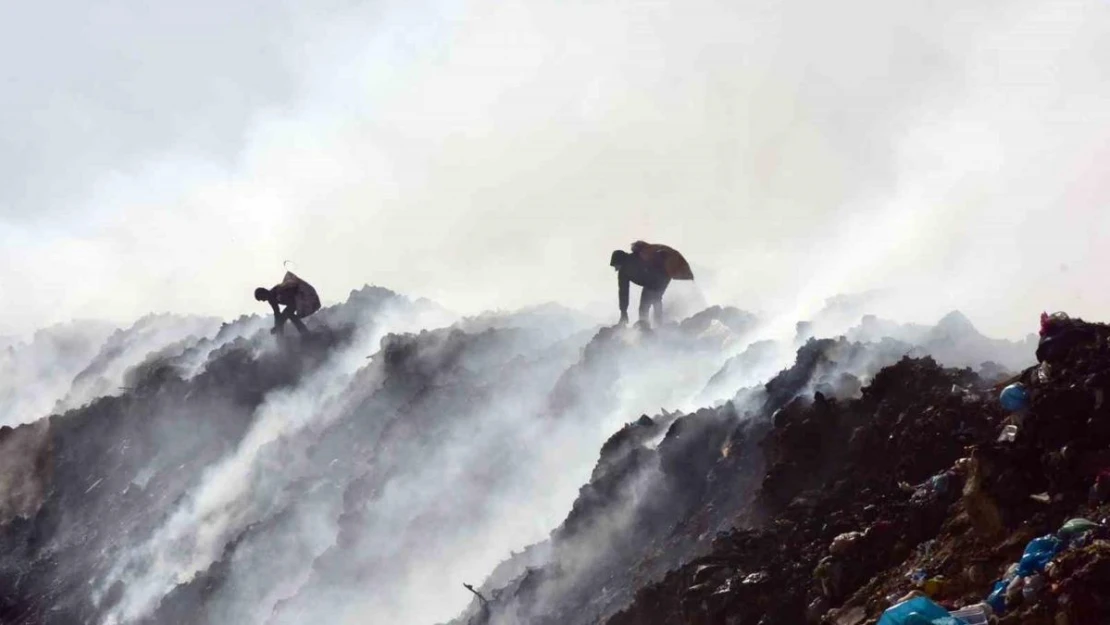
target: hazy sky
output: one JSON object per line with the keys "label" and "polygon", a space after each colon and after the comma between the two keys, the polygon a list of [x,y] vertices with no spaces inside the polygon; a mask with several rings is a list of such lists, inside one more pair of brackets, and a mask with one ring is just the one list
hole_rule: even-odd
{"label": "hazy sky", "polygon": [[236,315],[264,311],[250,296],[254,286],[277,283],[289,258],[330,304],[366,282],[433,299],[463,312],[556,300],[616,315],[616,289],[607,254],[639,238],[670,243],[687,254],[710,301],[806,314],[827,295],[882,286],[900,287],[896,308],[905,318],[929,318],[959,306],[985,331],[1014,335],[1033,330],[1044,307],[1110,320],[1110,294],[1100,278],[1108,261],[1110,178],[1110,4],[1103,0],[771,1],[382,0],[169,2],[46,0],[0,7],[0,291],[9,302],[0,313],[0,335],[79,317],[129,320],[151,310]]}

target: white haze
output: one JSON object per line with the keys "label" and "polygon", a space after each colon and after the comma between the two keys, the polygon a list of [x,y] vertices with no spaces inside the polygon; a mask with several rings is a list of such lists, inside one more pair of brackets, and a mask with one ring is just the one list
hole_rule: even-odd
{"label": "white haze", "polygon": [[[517,351],[478,352],[469,366],[489,377],[474,404],[445,411],[443,430],[363,505],[371,512],[357,547],[342,554],[354,565],[379,562],[421,537],[413,520],[442,518],[435,557],[396,560],[405,575],[368,587],[351,578],[311,587],[313,561],[337,542],[342,501],[324,492],[299,503],[284,500],[288,487],[319,468],[274,462],[275,448],[302,452],[330,424],[349,417],[387,424],[396,415],[358,412],[382,380],[371,355],[383,333],[439,327],[456,317],[389,314],[295,387],[267,395],[246,437],[162,516],[155,532],[129,545],[94,588],[99,599],[117,579],[126,589],[108,622],[125,624],[150,614],[173,588],[207,569],[246,528],[288,507],[292,520],[237,548],[225,584],[207,606],[216,623],[264,622],[282,601],[294,600],[275,622],[427,623],[452,617],[470,601],[460,582],[479,583],[510,552],[542,539],[565,517],[604,440],[626,422],[663,408],[691,409],[729,397],[789,364],[790,349],[776,343],[710,389],[710,378],[757,339],[790,339],[796,321],[816,316],[837,293],[874,292],[860,309],[902,321],[933,321],[957,307],[989,334],[1023,336],[1046,307],[1097,318],[1110,312],[1110,296],[1098,289],[1109,187],[1099,167],[1110,138],[1110,84],[1106,79],[1110,7],[1099,1],[932,3],[759,1],[465,2],[192,3],[179,7],[57,1],[0,8],[0,69],[7,78],[0,104],[0,288],[12,303],[0,313],[0,334],[19,334],[73,318],[107,318],[124,325],[152,311],[205,316],[139,321],[118,350],[100,353],[108,330],[88,327],[72,350],[55,349],[50,341],[15,344],[6,352],[3,424],[17,425],[115,393],[150,352],[185,353],[188,377],[223,343],[265,331],[261,316],[221,329],[217,320],[266,310],[251,298],[252,287],[277,281],[288,258],[331,304],[367,281],[429,298],[465,314],[558,300],[593,316],[545,331],[542,312]],[[575,363],[596,319],[614,319],[616,290],[607,252],[639,238],[668,242],[687,253],[700,280],[674,289],[684,300],[735,305],[765,313],[759,330],[739,337],[716,325],[689,342],[631,345],[617,368],[587,375],[587,388],[611,390],[616,401],[553,421],[540,417],[558,374]],[[486,462],[514,467],[490,489],[480,473]],[[846,313],[822,326],[842,331],[859,320]],[[468,333],[506,321],[464,320]],[[525,377],[515,385],[496,384],[512,372]]]}
{"label": "white haze", "polygon": [[[731,397],[742,386],[757,386],[791,361],[790,344],[765,350],[707,394],[707,384],[728,360],[787,322],[775,319],[740,335],[715,320],[698,333],[670,328],[648,337],[630,329],[619,333],[590,357],[581,351],[597,330],[575,312],[551,306],[506,314],[489,314],[457,323],[471,338],[460,367],[475,376],[456,378],[455,368],[443,365],[439,340],[421,333],[416,362],[434,372],[428,392],[432,400],[418,412],[378,410],[364,400],[375,396],[384,380],[380,357],[367,361],[386,333],[437,328],[456,320],[450,313],[398,304],[359,321],[364,331],[294,387],[271,392],[254,413],[252,426],[236,448],[207,468],[198,483],[178,499],[162,497],[156,529],[103,554],[109,575],[91,585],[97,603],[117,580],[124,594],[103,625],[131,623],[150,616],[175,588],[229,557],[227,579],[209,597],[204,610],[212,623],[433,623],[454,616],[472,600],[460,582],[480,583],[508,554],[543,539],[565,518],[581,486],[588,481],[603,442],[629,420],[664,409],[690,410]],[[79,357],[44,350],[64,370],[89,370],[119,380],[152,355],[176,357],[187,377],[204,369],[200,362],[235,337],[268,337],[263,318],[245,318],[215,330],[210,320],[156,316],[106,340],[89,364],[73,365]],[[378,432],[349,458],[351,473],[335,475],[308,460],[308,450],[324,439],[330,425],[341,422],[365,424]],[[316,561],[340,539],[340,514],[350,506],[367,512],[354,545],[344,545],[339,558],[354,571],[371,570],[375,581],[367,585],[359,574],[314,580]],[[636,499],[616,507],[576,549],[578,560],[563,565],[582,567],[604,552],[606,532],[621,531]],[[585,358],[589,364],[575,382],[569,412],[556,418],[546,413],[559,377]],[[369,496],[348,505],[346,492],[364,471],[386,481]],[[523,327],[523,338],[502,345],[483,332],[498,327]],[[185,432],[172,429],[157,444],[169,453]],[[856,375],[876,366],[867,360],[843,364]],[[296,492],[304,480],[337,487]],[[372,471],[382,462],[396,463],[386,478]],[[132,482],[142,488],[150,469],[139,469]],[[272,528],[252,533],[249,528],[281,518]],[[408,552],[407,547],[430,544],[435,548]],[[408,436],[397,436],[395,428],[410,428]]]}
{"label": "white haze", "polygon": [[463,1],[286,3],[239,0],[144,8],[120,0],[104,3],[11,3],[0,11],[0,71],[7,75],[0,107],[0,288],[20,303],[0,313],[0,334],[20,333],[77,316],[130,320],[154,310],[232,316],[255,309],[250,290],[279,280],[282,261],[291,258],[331,303],[365,281],[428,297],[467,312],[555,299],[611,317],[615,289],[606,254],[638,238],[668,242],[688,253],[708,300],[804,318],[829,295],[883,286],[896,288],[889,316],[927,322],[958,307],[989,333],[1021,336],[1045,307],[1096,317],[1110,313],[1110,296],[1097,288],[1110,216],[1101,164],[1110,138],[1110,84],[1105,73],[1110,7],[1098,0],[891,3],[874,0],[754,2],[631,0],[600,3]]}
{"label": "white haze", "polygon": [[[494,374],[488,387],[469,391],[478,405],[465,408],[470,419],[449,413],[434,419],[442,422],[425,452],[409,461],[366,506],[371,514],[358,548],[347,547],[343,554],[353,567],[364,561],[372,564],[406,544],[436,541],[438,550],[420,561],[393,555],[378,580],[366,586],[354,578],[308,594],[273,621],[267,621],[279,601],[294,595],[309,578],[314,558],[336,542],[338,513],[332,505],[284,503],[283,488],[312,473],[292,462],[277,467],[264,461],[268,443],[281,441],[295,449],[311,444],[332,421],[343,418],[389,423],[392,414],[358,413],[360,401],[376,392],[382,380],[373,363],[359,370],[384,332],[434,327],[440,322],[386,311],[374,336],[363,336],[294,390],[274,393],[258,410],[253,428],[233,454],[210,469],[198,487],[144,545],[135,545],[103,584],[103,590],[118,580],[125,582],[124,599],[106,624],[127,623],[151,614],[165,594],[212,565],[232,539],[282,506],[292,506],[299,519],[290,529],[272,532],[263,540],[239,545],[228,585],[211,599],[210,612],[218,623],[300,623],[318,620],[340,623],[429,623],[453,617],[472,599],[461,587],[461,581],[480,582],[509,552],[541,540],[562,521],[593,467],[601,444],[625,422],[663,407],[695,408],[692,398],[731,353],[719,336],[653,346],[632,330],[617,338],[637,355],[616,365],[612,379],[586,381],[613,390],[617,403],[601,410],[590,404],[603,401],[586,393],[584,407],[555,420],[542,414],[557,375],[580,359],[578,349],[594,334],[560,323],[556,332],[538,325],[518,354],[526,361],[543,360],[545,352],[564,342],[563,354],[528,377],[497,383],[498,369],[513,361],[513,353],[475,354],[471,367]],[[512,472],[498,477],[495,491],[479,479],[489,458],[511,457]],[[455,521],[433,530],[413,525],[415,519],[441,516]],[[520,325],[519,314],[489,321],[491,327]],[[371,463],[387,450],[368,450],[365,462]],[[433,365],[438,357],[431,351],[420,358]],[[275,554],[297,554],[295,563]]]}
{"label": "white haze", "polygon": [[[332,357],[329,363],[292,390],[272,393],[258,410],[253,426],[233,454],[209,469],[194,493],[136,553],[138,562],[152,565],[146,577],[128,580],[124,604],[108,623],[130,622],[135,618],[147,615],[176,584],[187,581],[210,566],[221,554],[226,544],[248,525],[258,520],[259,507],[266,508],[251,488],[259,454],[268,444],[281,438],[299,436],[306,428],[326,426],[328,419],[340,415],[343,407],[335,405],[352,380],[351,376],[365,363],[365,353],[374,349],[388,331],[417,331],[442,324],[444,318],[386,310],[373,331],[360,333],[350,345]],[[372,393],[375,381],[360,378],[361,392]],[[134,562],[125,560],[120,563],[121,571]]]}

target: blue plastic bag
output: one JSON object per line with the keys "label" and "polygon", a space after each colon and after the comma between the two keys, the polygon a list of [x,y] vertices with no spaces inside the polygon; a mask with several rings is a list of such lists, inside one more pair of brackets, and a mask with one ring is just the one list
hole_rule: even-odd
{"label": "blue plastic bag", "polygon": [[1013,578],[1007,577],[995,583],[990,594],[986,600],[986,602],[996,614],[1000,615],[1004,613],[1006,608],[1006,603],[1005,594],[1006,590]]}
{"label": "blue plastic bag", "polygon": [[916,597],[893,606],[884,612],[877,625],[966,625],[965,621],[951,616],[947,610],[925,597]]}
{"label": "blue plastic bag", "polygon": [[1004,388],[1000,395],[1000,402],[1003,408],[1010,412],[1020,412],[1028,407],[1029,399],[1028,393],[1025,388],[1021,383],[1014,383]]}
{"label": "blue plastic bag", "polygon": [[1062,547],[1062,541],[1053,535],[1048,535],[1033,540],[1027,546],[1018,566],[1017,575],[1023,577],[1043,572],[1046,565],[1055,557]]}

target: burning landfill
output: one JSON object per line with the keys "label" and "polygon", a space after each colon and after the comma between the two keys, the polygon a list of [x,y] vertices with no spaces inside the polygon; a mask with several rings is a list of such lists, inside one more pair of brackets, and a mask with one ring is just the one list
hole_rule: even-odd
{"label": "burning landfill", "polygon": [[4,427],[0,432],[0,621],[11,624],[132,623],[328,623],[577,624],[859,625],[1020,623],[1098,625],[1110,619],[1110,327],[1056,315],[1043,317],[1040,337],[1017,343],[985,339],[958,313],[927,329],[868,319],[827,339],[801,334],[793,341],[766,341],[756,317],[719,307],[652,331],[596,325],[559,306],[459,319],[429,303],[369,287],[317,315],[323,330],[306,342],[273,340],[257,316],[226,323],[166,316],[146,318],[128,330],[54,328],[4,351]]}

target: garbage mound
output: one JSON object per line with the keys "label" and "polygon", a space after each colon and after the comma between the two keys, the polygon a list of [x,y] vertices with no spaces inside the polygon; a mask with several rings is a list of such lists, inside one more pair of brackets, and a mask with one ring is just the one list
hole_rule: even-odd
{"label": "garbage mound", "polygon": [[[308,622],[432,623],[460,613],[456,625],[617,623],[858,623],[885,617],[972,620],[986,612],[1012,619],[1102,614],[1095,590],[1105,579],[1101,507],[1110,487],[1099,450],[1104,448],[1105,327],[1055,315],[1042,321],[1041,365],[1013,377],[1002,364],[955,371],[918,355],[920,346],[888,338],[859,342],[847,338],[759,343],[753,315],[718,306],[656,329],[598,327],[573,311],[554,305],[460,319],[432,304],[369,286],[311,317],[312,336],[271,336],[267,316],[244,317],[231,323],[153,315],[120,332],[51,334],[8,350],[6,365],[43,392],[5,397],[21,413],[0,434],[0,622],[17,624],[134,623],[299,625]],[[49,378],[47,362],[68,353],[61,382]],[[945,338],[973,335],[959,318],[946,322]]]}
{"label": "garbage mound", "polygon": [[[251,340],[239,338],[214,353],[205,372],[188,382],[175,375],[172,360],[153,360],[131,373],[132,388],[120,396],[100,398],[87,406],[12,429],[5,426],[0,432],[0,480],[8,486],[0,492],[0,510],[3,514],[0,547],[7,556],[0,561],[0,622],[16,624],[95,622],[99,609],[91,603],[87,587],[91,577],[104,572],[103,555],[123,548],[120,538],[148,534],[159,510],[165,510],[197,480],[201,471],[240,441],[250,425],[253,410],[267,393],[291,384],[319,365],[334,344],[331,339],[299,351],[294,359],[280,349],[259,357]],[[108,517],[117,521],[110,525],[97,522]],[[332,340],[343,341],[343,333]]]}
{"label": "garbage mound", "polygon": [[[943,369],[930,358],[907,358],[877,374],[858,399],[829,398],[822,392],[792,400],[774,414],[772,428],[761,444],[767,465],[750,520],[715,537],[710,550],[637,593],[634,603],[607,621],[613,625],[730,623],[734,625],[813,624],[858,625],[1017,623],[1088,625],[1110,620],[1110,403],[1110,326],[1062,318],[1041,333],[1040,364],[996,385],[967,369]],[[1009,414],[999,402],[1000,391],[1010,383],[1020,384],[1026,401]]]}
{"label": "garbage mound", "polygon": [[[156,315],[143,318],[129,329],[100,333],[106,339],[98,350],[79,343],[60,367],[74,373],[68,395],[55,403],[56,415],[35,415],[33,423],[0,428],[0,550],[0,622],[27,625],[101,622],[123,592],[123,583],[96,593],[116,559],[153,531],[203,478],[205,472],[240,445],[253,424],[256,411],[269,395],[288,390],[321,368],[335,352],[349,344],[357,326],[351,321],[372,316],[388,301],[403,301],[398,295],[383,290],[370,301],[354,301],[320,314],[327,325],[320,325],[310,341],[275,341],[258,316],[216,326],[209,320]],[[61,398],[63,385],[54,383],[47,394]],[[76,368],[77,355],[90,360]]]}
{"label": "garbage mound", "polygon": [[[765,464],[759,441],[767,440],[771,414],[784,414],[811,402],[804,398],[818,389],[818,398],[854,397],[860,394],[860,377],[870,378],[898,358],[899,350],[883,346],[857,344],[841,339],[812,340],[799,349],[794,364],[763,385],[742,390],[735,401],[685,414],[667,412],[651,417],[645,414],[613,435],[603,446],[590,481],[581,488],[569,514],[547,542],[533,546],[511,559],[478,591],[483,595],[453,624],[542,624],[598,622],[609,617],[632,601],[634,590],[659,579],[694,555],[710,552],[714,536],[749,519]],[[741,415],[741,407],[751,407],[751,411]]]}

